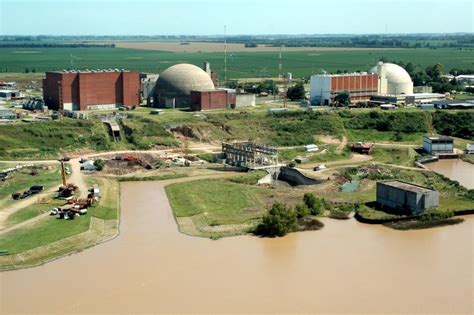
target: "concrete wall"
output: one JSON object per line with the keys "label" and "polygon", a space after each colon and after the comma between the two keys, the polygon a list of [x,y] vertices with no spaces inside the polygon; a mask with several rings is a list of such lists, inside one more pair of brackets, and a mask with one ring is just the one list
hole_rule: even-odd
{"label": "concrete wall", "polygon": [[394,209],[407,210],[414,214],[419,214],[427,209],[439,206],[439,193],[436,191],[432,191],[428,193],[425,193],[409,191],[399,188],[387,185],[382,182],[378,182],[376,186],[377,203],[383,206]]}
{"label": "concrete wall", "polygon": [[281,167],[280,172],[277,179],[285,181],[289,183],[293,186],[304,185],[312,185],[321,183],[322,182],[308,177],[304,175],[297,170],[293,168],[287,167]]}
{"label": "concrete wall", "polygon": [[236,98],[235,107],[238,108],[245,107],[256,106],[256,95],[254,94],[236,94]]}

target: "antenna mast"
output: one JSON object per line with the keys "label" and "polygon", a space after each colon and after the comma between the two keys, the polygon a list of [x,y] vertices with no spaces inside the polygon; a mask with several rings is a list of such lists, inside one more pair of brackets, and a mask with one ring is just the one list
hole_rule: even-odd
{"label": "antenna mast", "polygon": [[279,55],[279,77],[281,80],[282,76],[282,47],[280,44]]}
{"label": "antenna mast", "polygon": [[224,25],[224,86],[226,85],[227,77],[227,46],[226,29],[226,25]]}

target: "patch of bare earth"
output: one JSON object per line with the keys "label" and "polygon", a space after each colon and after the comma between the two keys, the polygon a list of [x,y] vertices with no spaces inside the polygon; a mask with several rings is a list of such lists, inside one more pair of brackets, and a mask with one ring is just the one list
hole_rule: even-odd
{"label": "patch of bare earth", "polygon": [[[117,48],[135,49],[144,50],[160,51],[181,52],[224,52],[224,43],[200,42],[185,42],[163,41],[108,41],[100,43],[114,43]],[[323,52],[328,51],[341,51],[390,50],[390,48],[368,48],[346,47],[282,47],[282,51],[319,51]],[[227,43],[227,50],[233,52],[278,52],[281,47],[276,47],[261,45],[251,48],[246,48],[244,44]]]}

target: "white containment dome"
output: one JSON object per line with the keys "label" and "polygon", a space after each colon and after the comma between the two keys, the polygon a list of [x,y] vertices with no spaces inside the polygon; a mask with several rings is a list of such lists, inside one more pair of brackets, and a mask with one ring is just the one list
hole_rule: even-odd
{"label": "white containment dome", "polygon": [[178,64],[170,67],[160,74],[155,86],[155,102],[161,107],[185,107],[189,105],[190,91],[197,90],[211,90],[215,89],[214,83],[208,73],[206,73],[203,69],[191,64]]}
{"label": "white containment dome", "polygon": [[371,73],[378,74],[379,78],[379,95],[392,95],[409,94],[413,94],[413,82],[410,76],[406,70],[400,66],[392,63],[386,63],[380,62],[375,66],[368,71]]}

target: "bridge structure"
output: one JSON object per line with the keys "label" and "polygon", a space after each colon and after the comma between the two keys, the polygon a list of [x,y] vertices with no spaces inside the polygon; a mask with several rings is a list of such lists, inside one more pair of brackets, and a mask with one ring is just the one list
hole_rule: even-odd
{"label": "bridge structure", "polygon": [[278,149],[272,146],[257,144],[253,142],[234,142],[232,143],[222,143],[222,151],[226,157],[226,163],[232,165],[244,167],[251,169],[264,169],[273,168],[278,166]]}
{"label": "bridge structure", "polygon": [[117,119],[122,119],[125,117],[121,115],[111,114],[106,114],[104,115],[99,115],[98,117],[102,122],[108,126],[112,136],[115,142],[121,141],[120,140],[121,136],[121,132],[120,127],[117,121]]}

